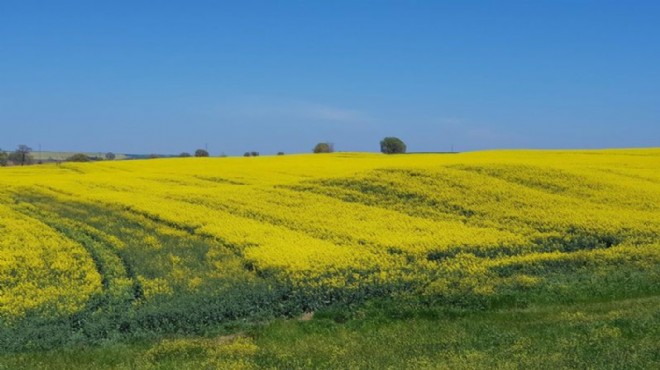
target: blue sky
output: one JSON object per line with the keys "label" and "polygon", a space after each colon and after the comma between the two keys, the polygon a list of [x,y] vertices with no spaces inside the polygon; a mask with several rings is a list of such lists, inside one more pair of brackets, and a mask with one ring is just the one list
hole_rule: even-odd
{"label": "blue sky", "polygon": [[134,153],[179,153],[207,145],[212,153],[241,154],[246,151],[275,152],[308,152],[318,141],[331,141],[342,151],[377,151],[381,137],[399,136],[415,151],[473,150],[499,148],[580,148],[660,146],[660,2],[654,1],[238,1],[59,1],[1,0],[0,5],[0,148],[9,149],[21,144],[61,151],[110,151]]}

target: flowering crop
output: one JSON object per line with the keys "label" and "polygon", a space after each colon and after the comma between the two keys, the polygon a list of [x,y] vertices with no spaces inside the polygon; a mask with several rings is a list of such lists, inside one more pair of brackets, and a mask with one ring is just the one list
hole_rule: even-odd
{"label": "flowering crop", "polygon": [[242,279],[270,279],[288,284],[301,294],[408,294],[451,300],[467,295],[487,297],[512,289],[530,289],[541,285],[553,274],[586,270],[598,277],[619,265],[645,272],[651,286],[657,282],[660,263],[660,150],[656,149],[590,151],[495,151],[449,155],[427,154],[391,156],[351,153],[245,158],[195,158],[73,164],[1,169],[2,201],[0,205],[0,315],[21,317],[28,310],[50,307],[57,312],[73,313],[102,289],[116,300],[134,300],[133,305],[144,305],[181,294],[206,294],[240,275]]}
{"label": "flowering crop", "polygon": [[101,278],[94,266],[94,262],[82,246],[60,235],[46,225],[23,215],[0,203],[0,277],[0,317],[8,321],[24,315],[30,311],[36,311],[45,316],[73,313],[82,309],[91,296],[100,292]]}

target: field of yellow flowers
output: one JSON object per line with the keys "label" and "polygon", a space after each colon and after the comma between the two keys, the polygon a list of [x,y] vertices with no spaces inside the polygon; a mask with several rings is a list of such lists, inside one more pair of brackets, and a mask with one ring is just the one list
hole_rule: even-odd
{"label": "field of yellow flowers", "polygon": [[465,307],[523,306],[531,302],[554,302],[650,296],[660,292],[660,149],[569,151],[490,151],[456,154],[416,154],[391,156],[355,153],[237,158],[184,158],[0,168],[0,348],[46,348],[74,341],[98,341],[125,335],[149,336],[154,333],[203,332],[208,325],[248,317],[290,315],[331,305],[360,303],[375,297]]}

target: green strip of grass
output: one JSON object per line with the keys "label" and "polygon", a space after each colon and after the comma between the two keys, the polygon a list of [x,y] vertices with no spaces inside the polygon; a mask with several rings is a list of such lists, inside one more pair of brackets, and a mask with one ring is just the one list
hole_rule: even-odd
{"label": "green strip of grass", "polygon": [[519,310],[514,309],[486,312],[393,306],[390,302],[371,303],[349,314],[344,310],[318,312],[311,321],[279,320],[266,325],[243,328],[239,335],[219,337],[186,337],[166,339],[158,342],[143,342],[95,347],[79,347],[47,352],[28,352],[0,355],[0,369],[23,368],[63,369],[144,368],[172,369],[191,368],[271,368],[279,369],[340,368],[379,369],[387,368],[408,369],[514,368],[555,369],[568,368],[647,369],[660,367],[660,296],[607,302],[565,306],[535,306]]}

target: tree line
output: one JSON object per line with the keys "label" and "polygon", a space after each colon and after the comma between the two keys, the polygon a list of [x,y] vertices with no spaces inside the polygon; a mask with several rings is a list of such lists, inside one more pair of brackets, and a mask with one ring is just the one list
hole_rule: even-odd
{"label": "tree line", "polygon": [[[32,156],[33,149],[26,145],[19,145],[16,150],[9,152],[4,151],[0,149],[0,166],[6,166],[10,164],[23,166],[36,163],[33,154]],[[380,141],[380,149],[383,154],[396,154],[405,153],[407,149],[406,144],[400,139],[396,137],[387,137]],[[116,159],[116,155],[111,152],[107,152],[103,158],[99,157],[89,156],[83,153],[77,153],[65,159],[65,161],[74,162],[85,162],[97,160],[112,160]],[[327,142],[320,142],[313,147],[312,153],[331,153],[335,151],[333,143]],[[198,149],[194,152],[194,157],[209,157],[209,152],[205,149]],[[249,151],[244,153],[244,157],[255,157],[261,154],[257,151]],[[178,157],[192,157],[193,155],[187,152],[182,152]],[[148,158],[158,158],[163,156],[156,155],[152,155]],[[280,151],[276,155],[284,155],[285,153]],[[39,163],[42,163],[40,158]]]}
{"label": "tree line", "polygon": [[[406,152],[407,148],[406,144],[400,139],[396,137],[385,137],[380,143],[381,152],[385,154],[401,154]],[[333,142],[320,142],[313,147],[312,152],[317,154],[322,153],[332,153],[335,151]],[[209,157],[209,152],[204,149],[197,149],[194,154],[195,157]],[[255,157],[260,155],[258,151],[248,151],[243,154],[244,157]],[[192,156],[189,152],[184,152],[179,155],[179,157],[190,157]],[[276,155],[283,155],[286,153],[279,151]]]}
{"label": "tree line", "polygon": [[[26,145],[21,144],[13,151],[8,152],[0,149],[0,166],[16,165],[19,166],[31,165],[36,163],[41,164],[44,160],[40,157],[37,161],[34,157],[32,148]],[[102,156],[92,156],[82,153],[77,153],[68,157],[63,161],[74,162],[85,162],[99,160],[114,160],[116,157],[115,153],[109,152]],[[60,162],[63,160],[57,160],[50,158],[47,162]]]}
{"label": "tree line", "polygon": [[32,149],[26,145],[19,145],[16,150],[8,153],[4,151],[0,150],[0,166],[6,166],[10,163],[17,165],[28,165],[33,163],[35,158],[31,155]]}

